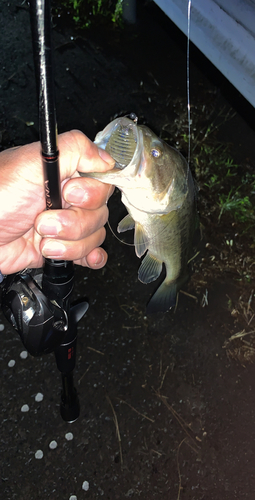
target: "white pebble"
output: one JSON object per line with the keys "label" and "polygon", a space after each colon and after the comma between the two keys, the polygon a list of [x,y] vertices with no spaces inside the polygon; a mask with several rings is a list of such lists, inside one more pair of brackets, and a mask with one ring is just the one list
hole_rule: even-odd
{"label": "white pebble", "polygon": [[35,401],[37,402],[41,402],[42,401],[44,397],[42,393],[38,392],[35,397]]}
{"label": "white pebble", "polygon": [[49,448],[52,449],[56,449],[57,447],[57,442],[54,440],[49,443]]}
{"label": "white pebble", "polygon": [[13,367],[15,364],[16,363],[15,360],[10,360],[8,363],[8,367]]}
{"label": "white pebble", "polygon": [[67,441],[71,441],[73,438],[73,434],[70,432],[69,432],[65,434],[65,437]]}
{"label": "white pebble", "polygon": [[42,459],[43,457],[43,451],[41,450],[37,450],[35,454],[35,458],[38,459]]}
{"label": "white pebble", "polygon": [[23,350],[20,354],[20,358],[22,359],[26,359],[28,356],[28,352],[24,350],[24,352]]}
{"label": "white pebble", "polygon": [[3,331],[4,329],[4,324],[0,324],[0,331]]}
{"label": "white pebble", "polygon": [[28,412],[29,410],[29,406],[26,404],[25,404],[21,407],[21,411],[24,412]]}
{"label": "white pebble", "polygon": [[90,490],[89,489],[89,482],[88,481],[84,481],[82,485],[82,489],[86,491]]}
{"label": "white pebble", "polygon": [[69,498],[69,500],[77,500],[77,496],[75,495],[71,495]]}

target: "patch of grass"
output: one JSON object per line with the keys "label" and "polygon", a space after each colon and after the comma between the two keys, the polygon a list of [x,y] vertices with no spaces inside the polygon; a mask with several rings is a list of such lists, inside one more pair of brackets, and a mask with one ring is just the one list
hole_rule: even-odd
{"label": "patch of grass", "polygon": [[[226,222],[231,224],[231,217],[235,228],[235,232],[241,234],[250,229],[255,223],[255,174],[250,166],[245,163],[240,165],[235,162],[232,156],[233,145],[220,142],[220,127],[234,118],[235,114],[232,108],[228,109],[224,107],[216,112],[214,102],[210,100],[210,96],[206,96],[208,102],[205,106],[206,98],[193,105],[191,112],[192,121],[190,142],[191,146],[191,169],[195,176],[201,194],[199,197],[203,206],[202,211],[210,217],[215,214],[218,225]],[[187,101],[179,99],[171,105],[177,117],[171,125],[168,121],[161,129],[170,134],[169,142],[174,144],[176,148],[182,152],[187,159],[188,155],[189,136],[187,132],[188,128],[187,113]],[[255,240],[255,231],[249,231],[250,237]],[[208,123],[208,115],[210,120]]]}
{"label": "patch of grass", "polygon": [[192,153],[196,176],[201,188],[205,193],[207,198],[207,203],[213,208],[219,211],[218,222],[220,222],[223,215],[227,213],[229,217],[233,218],[236,224],[239,222],[243,224],[240,233],[254,225],[255,217],[254,205],[255,197],[255,174],[249,172],[246,168],[235,163],[231,155],[231,145],[220,143],[215,132],[219,129],[212,124],[207,127],[201,135],[201,141],[197,137],[194,144]]}
{"label": "patch of grass", "polygon": [[214,174],[209,178],[208,182],[206,182],[203,184],[209,188],[209,189],[214,187],[220,183],[220,180],[218,174]]}
{"label": "patch of grass", "polygon": [[59,15],[63,14],[67,14],[71,15],[74,22],[80,28],[89,28],[92,24],[104,21],[113,23],[114,24],[120,26],[122,25],[122,0],[62,0],[61,2],[53,3],[53,12]]}
{"label": "patch of grass", "polygon": [[248,196],[241,197],[239,189],[235,190],[232,188],[227,195],[225,194],[219,194],[219,201],[220,213],[218,219],[219,221],[223,213],[227,211],[232,213],[235,219],[241,222],[245,222],[250,219],[254,218],[254,213],[253,206]]}

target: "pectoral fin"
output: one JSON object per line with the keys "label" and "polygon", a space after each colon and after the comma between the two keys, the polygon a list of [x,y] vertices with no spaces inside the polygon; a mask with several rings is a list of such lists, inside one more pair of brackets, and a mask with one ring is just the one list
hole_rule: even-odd
{"label": "pectoral fin", "polygon": [[122,219],[118,225],[117,230],[120,233],[124,232],[128,230],[134,229],[135,225],[135,222],[132,217],[128,214]]}
{"label": "pectoral fin", "polygon": [[144,232],[142,226],[138,223],[136,221],[135,226],[135,232],[134,237],[135,251],[137,256],[140,257],[145,253],[148,248],[149,243],[149,239],[148,238]]}
{"label": "pectoral fin", "polygon": [[138,279],[142,282],[146,284],[150,283],[158,278],[162,270],[162,262],[157,259],[154,257],[148,252],[142,262],[138,272]]}

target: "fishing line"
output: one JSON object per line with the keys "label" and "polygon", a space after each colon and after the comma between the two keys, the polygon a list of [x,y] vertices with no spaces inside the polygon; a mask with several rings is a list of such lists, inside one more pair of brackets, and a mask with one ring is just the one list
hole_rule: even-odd
{"label": "fishing line", "polygon": [[[125,241],[120,239],[114,231],[108,219],[107,224],[111,232],[116,239],[121,243],[127,246],[134,247],[139,247],[144,245],[144,243],[141,244],[129,243]],[[157,238],[161,236],[167,231],[168,227],[166,225],[165,227],[155,235],[154,234],[153,238],[148,238],[145,242],[146,245],[150,243],[150,242],[153,243],[156,239]],[[133,230],[135,229],[130,229]]]}
{"label": "fishing line", "polygon": [[[115,233],[109,221],[109,219],[108,217],[107,224],[110,230],[113,235],[119,242],[124,244],[128,246],[133,246],[134,248],[134,243],[132,244],[130,244],[126,242],[125,241],[120,239]],[[108,205],[108,202],[110,197],[109,195],[111,190],[111,186],[110,186],[107,194],[106,205]]]}
{"label": "fishing line", "polygon": [[135,247],[134,246],[136,245],[133,243],[128,243],[123,240],[120,239],[116,234],[110,224],[109,220],[108,219],[107,224],[111,232],[116,239],[121,243],[127,246]]}
{"label": "fishing line", "polygon": [[[191,6],[192,0],[188,0],[187,13],[187,22],[188,20],[187,27],[187,103],[188,125],[188,157],[187,164],[188,164],[186,181],[188,186],[188,181],[190,165],[191,149],[191,125],[190,102],[190,30],[191,10]],[[131,244],[126,242],[118,237],[111,226],[108,219],[107,224],[111,232],[119,242],[125,245],[135,247],[135,243]],[[133,112],[126,116],[132,119],[137,125],[138,118]],[[154,236],[154,239],[159,236],[164,232],[165,228],[160,233]],[[148,242],[149,244],[149,239]]]}
{"label": "fishing line", "polygon": [[188,15],[187,36],[187,100],[188,122],[188,168],[190,164],[191,148],[191,128],[190,107],[190,30],[191,8],[191,0],[188,0]]}

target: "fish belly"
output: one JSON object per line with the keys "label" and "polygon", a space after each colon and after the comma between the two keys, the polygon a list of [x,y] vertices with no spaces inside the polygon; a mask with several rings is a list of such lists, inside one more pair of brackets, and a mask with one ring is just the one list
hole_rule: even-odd
{"label": "fish belly", "polygon": [[158,312],[165,312],[175,305],[176,301],[176,296],[179,289],[179,285],[178,280],[181,274],[182,259],[181,236],[178,226],[178,220],[175,210],[166,215],[152,215],[139,210],[129,205],[127,208],[130,215],[135,220],[135,244],[136,254],[140,256],[147,251],[147,253],[143,259],[138,272],[138,277],[140,281],[147,284],[157,279],[161,274],[163,262],[167,270],[165,279],[151,299],[147,307],[147,314]]}

